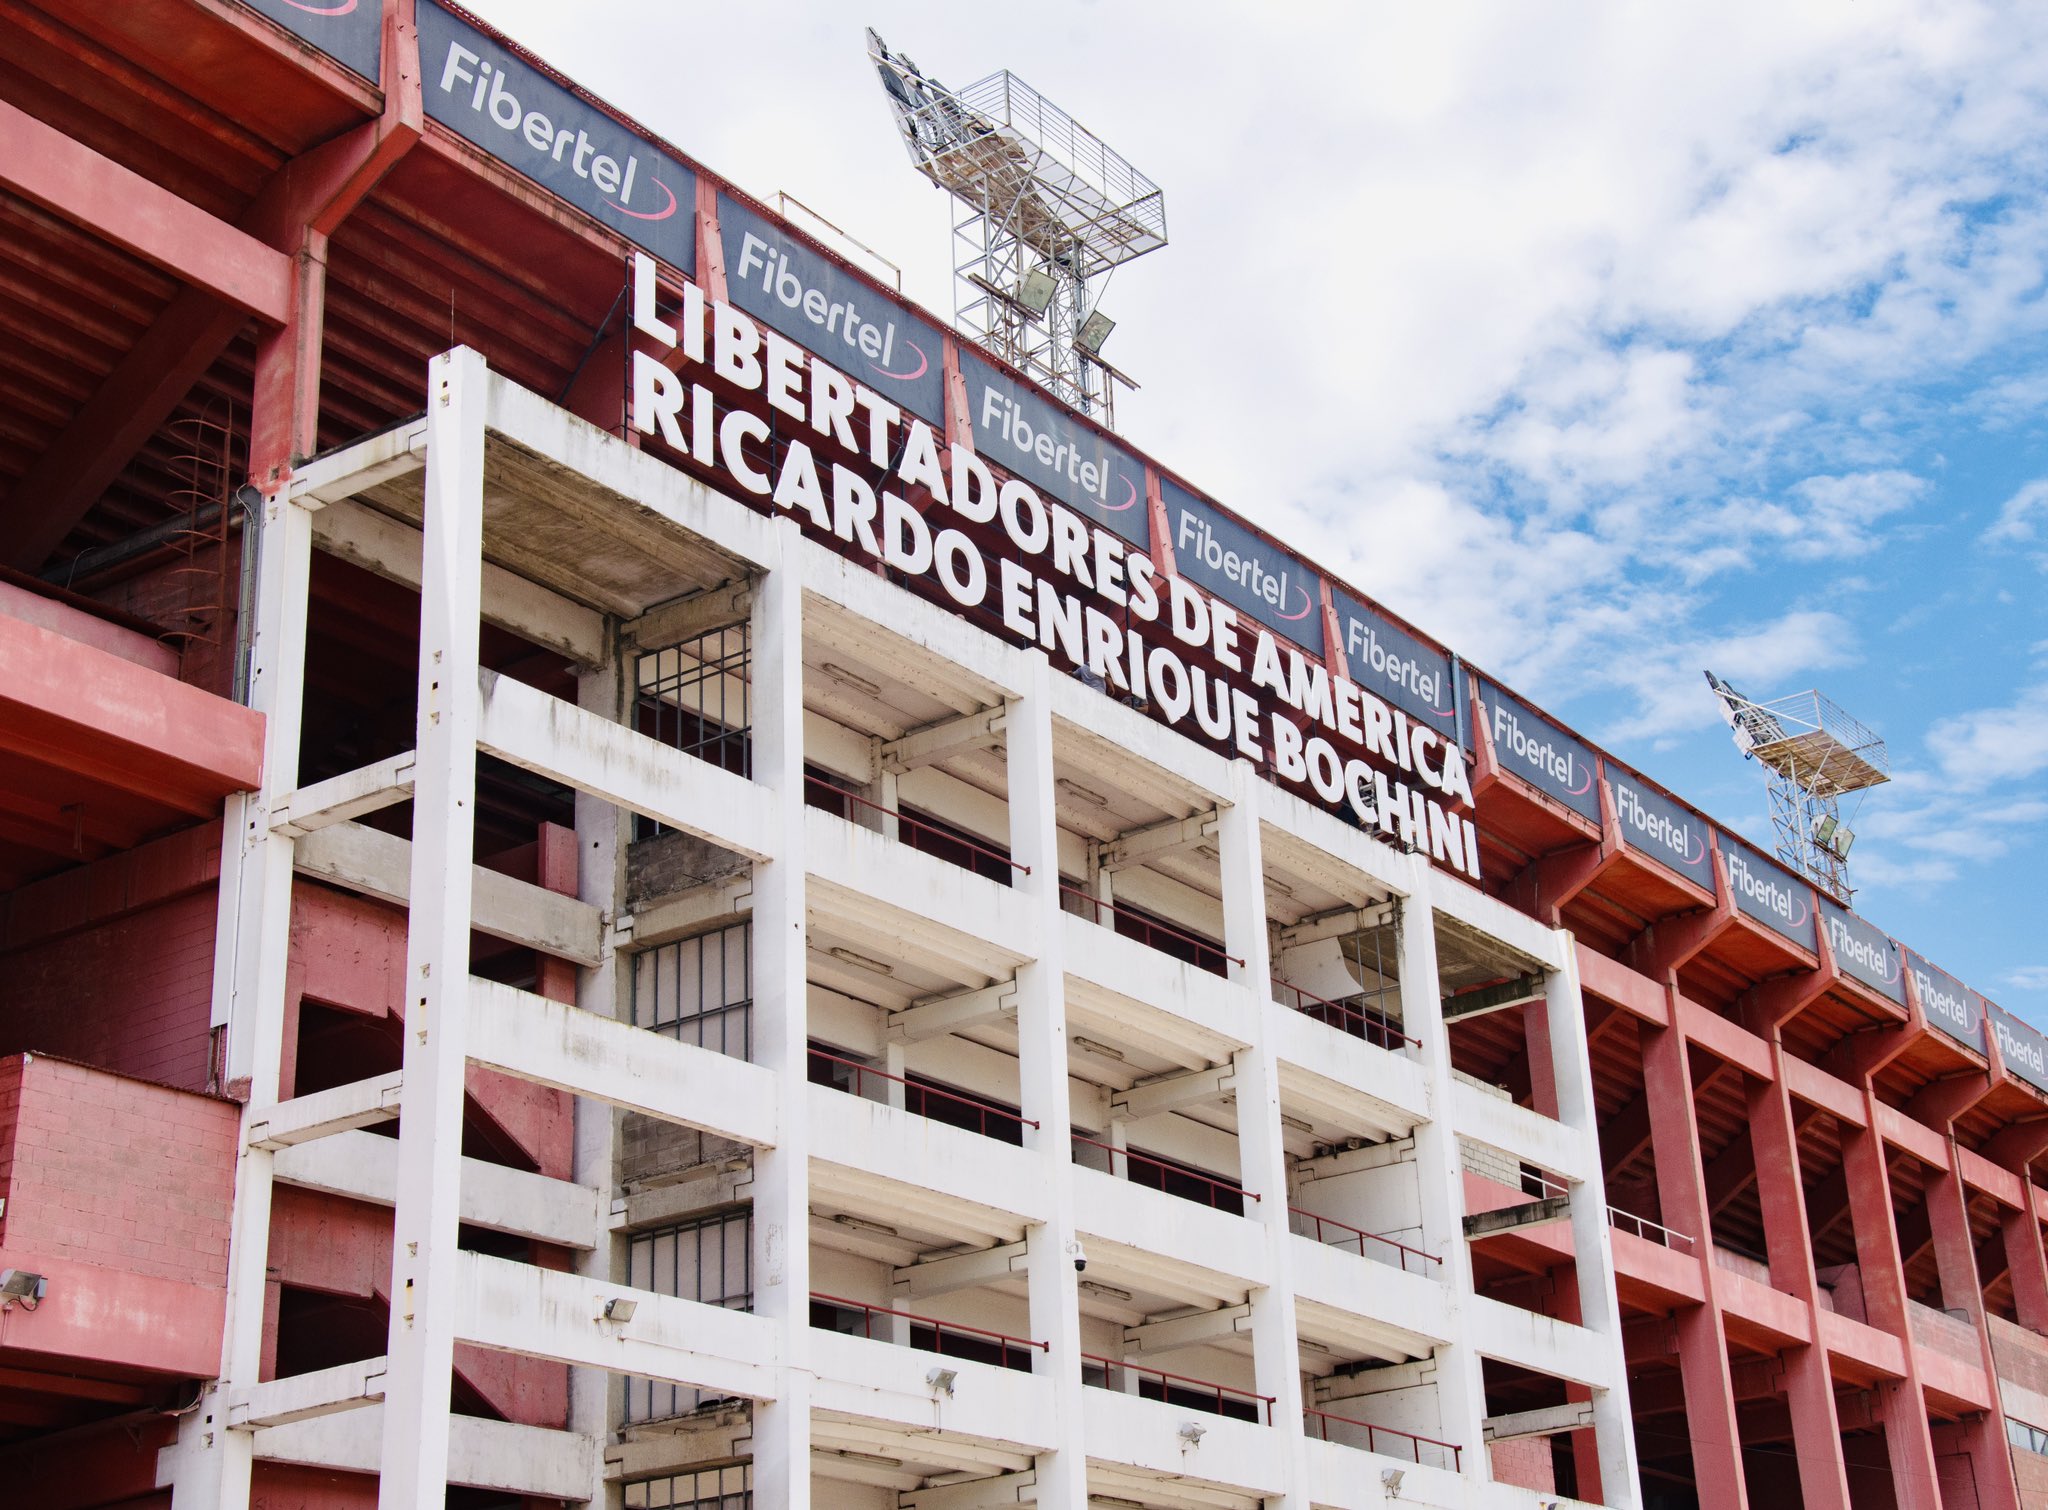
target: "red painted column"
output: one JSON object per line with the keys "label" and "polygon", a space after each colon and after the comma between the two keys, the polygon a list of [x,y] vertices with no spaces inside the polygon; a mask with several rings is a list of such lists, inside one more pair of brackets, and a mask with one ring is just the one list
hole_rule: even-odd
{"label": "red painted column", "polygon": [[[1967,1206],[1967,1188],[1960,1172],[1958,1149],[1952,1134],[1948,1140],[1949,1166],[1928,1183],[1926,1198],[1945,1307],[1965,1309],[1978,1338],[1990,1399],[1999,1400],[1995,1361],[1990,1341]],[[1953,1428],[1972,1465],[1980,1510],[2021,1510],[2010,1454],[2005,1438],[2002,1411],[1996,1409]]]}
{"label": "red painted column", "polygon": [[1905,1286],[1882,1137],[1877,1131],[1878,1103],[1865,1082],[1865,1126],[1842,1125],[1845,1170],[1861,1280],[1868,1323],[1901,1339],[1907,1373],[1903,1379],[1882,1382],[1877,1389],[1877,1415],[1883,1425],[1898,1510],[1943,1510],[1937,1486],[1935,1456],[1925,1401],[1915,1362]]}
{"label": "red painted column", "polygon": [[[1690,1070],[1683,1032],[1677,1027],[1658,1029],[1645,1026],[1642,1032],[1645,1093],[1651,1112],[1652,1139],[1661,1206],[1666,1224],[1694,1235],[1706,1304],[1676,1310],[1674,1318],[1697,1488],[1701,1504],[1721,1510],[1745,1510],[1748,1505],[1735,1398],[1723,1321],[1713,1297],[1712,1245]],[[1673,990],[1672,1020],[1678,1016]]]}
{"label": "red painted column", "polygon": [[2048,1333],[2048,1253],[2044,1253],[2041,1231],[2042,1197],[2024,1164],[2017,1171],[2021,1183],[2023,1208],[2002,1211],[2002,1232],[2012,1284],[2015,1307],[2020,1324],[2038,1333]]}
{"label": "red painted column", "polygon": [[1790,1098],[1783,1079],[1783,1046],[1774,1040],[1772,1044],[1772,1082],[1751,1081],[1748,1096],[1751,1136],[1773,1288],[1795,1295],[1806,1305],[1813,1344],[1785,1349],[1780,1355],[1785,1389],[1793,1431],[1802,1502],[1807,1510],[1849,1510],[1850,1502],[1829,1358],[1821,1339],[1820,1311]]}

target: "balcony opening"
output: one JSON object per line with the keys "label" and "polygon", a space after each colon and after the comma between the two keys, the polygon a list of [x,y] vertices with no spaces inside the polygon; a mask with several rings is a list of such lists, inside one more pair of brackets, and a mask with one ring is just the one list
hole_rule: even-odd
{"label": "balcony opening", "polygon": [[859,1098],[898,1106],[907,1112],[1016,1146],[1022,1146],[1024,1129],[1039,1124],[1022,1116],[1015,1105],[920,1074],[893,1074],[831,1046],[813,1041],[808,1052],[807,1075],[810,1083],[830,1087]]}
{"label": "balcony opening", "polygon": [[1401,1462],[1456,1472],[1461,1470],[1464,1445],[1448,1440],[1444,1430],[1433,1358],[1393,1363],[1376,1359],[1342,1366],[1326,1376],[1312,1380],[1304,1402],[1305,1435]]}
{"label": "balcony opening", "polygon": [[1124,1180],[1233,1215],[1244,1215],[1247,1200],[1256,1201],[1261,1197],[1245,1190],[1234,1180],[1181,1160],[1120,1146],[1076,1132],[1073,1136],[1074,1162]]}
{"label": "balcony opening", "polygon": [[1034,1360],[1048,1350],[1048,1344],[1020,1336],[842,1296],[813,1292],[810,1302],[810,1325],[817,1329],[903,1345],[918,1350],[1022,1372],[1034,1372]]}
{"label": "balcony opening", "polygon": [[1404,1032],[1396,929],[1388,906],[1382,905],[1366,909],[1345,909],[1280,930],[1275,943],[1271,995],[1276,1002],[1347,1035],[1396,1053],[1418,1049],[1419,1042]]}
{"label": "balcony opening", "polygon": [[632,958],[629,1019],[637,1026],[666,1037],[741,1059],[751,1058],[752,969],[752,921],[743,919],[708,932],[639,951]]}
{"label": "balcony opening", "polygon": [[[731,1310],[752,1311],[752,1208],[738,1206],[631,1233],[626,1239],[626,1282],[630,1287]],[[624,1380],[624,1422],[629,1425],[684,1416],[723,1396],[670,1382],[627,1375]]]}
{"label": "balcony opening", "polygon": [[728,1464],[685,1472],[630,1479],[622,1485],[623,1510],[752,1510],[751,1464]]}
{"label": "balcony opening", "polygon": [[1084,1353],[1082,1367],[1083,1380],[1088,1386],[1126,1393],[1188,1409],[1259,1424],[1270,1424],[1274,1398],[1232,1385],[1157,1369],[1140,1363]]}

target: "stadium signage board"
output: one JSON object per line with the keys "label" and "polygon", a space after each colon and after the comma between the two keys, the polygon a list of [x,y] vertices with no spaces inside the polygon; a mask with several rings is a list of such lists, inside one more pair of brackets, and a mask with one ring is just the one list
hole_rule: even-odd
{"label": "stadium signage board", "polygon": [[1899,946],[1885,934],[1855,914],[1822,897],[1819,904],[1830,947],[1839,970],[1903,1007],[1906,1002],[1904,971]]}
{"label": "stadium signage board", "polygon": [[693,274],[696,263],[696,175],[688,166],[432,0],[421,0],[417,11],[426,115],[683,273]]}
{"label": "stadium signage board", "polygon": [[1717,890],[1707,822],[1654,789],[1633,774],[1609,762],[1606,772],[1623,841],[1631,849],[1658,861],[1672,871],[1713,894]]}
{"label": "stadium signage board", "polygon": [[1454,666],[1450,656],[1423,643],[1385,615],[1346,592],[1332,586],[1332,600],[1345,663],[1353,680],[1448,738],[1458,738]]}
{"label": "stadium signage board", "polygon": [[1161,490],[1176,572],[1247,616],[1321,656],[1325,642],[1321,579],[1295,557],[1260,538],[1205,499],[1169,479],[1162,479]]}
{"label": "stadium signage board", "polygon": [[1495,759],[1501,770],[1514,776],[1597,824],[1601,821],[1600,799],[1596,786],[1597,767],[1592,750],[1494,684],[1488,681],[1479,685],[1480,700]]}
{"label": "stadium signage board", "polygon": [[1956,1040],[1981,1051],[1985,1048],[1985,1001],[1979,994],[1909,949],[1904,952],[1906,967],[1914,983],[1922,1011],[1928,1023]]}
{"label": "stadium signage board", "polygon": [[1987,1016],[1998,1042],[2000,1052],[2007,1070],[2039,1088],[2048,1091],[2048,1040],[2039,1031],[1993,1003],[1986,1002]]}
{"label": "stadium signage board", "polygon": [[383,7],[379,0],[243,0],[246,4],[374,84],[380,77]]}
{"label": "stadium signage board", "polygon": [[1819,953],[1815,895],[1808,885],[1745,843],[1721,831],[1720,844],[1727,869],[1734,905],[1740,912],[1810,952]]}
{"label": "stadium signage board", "polygon": [[[1469,776],[1461,749],[1184,576],[1168,576],[1130,541],[1037,491],[1022,475],[999,480],[975,447],[959,445],[730,303],[708,301],[697,283],[684,284],[680,311],[663,318],[654,263],[635,255],[631,267],[632,325],[640,339],[630,361],[629,421],[642,435],[728,480],[737,494],[847,555],[891,567],[957,613],[992,617],[1015,639],[1040,646],[1058,664],[1223,752],[1259,763],[1293,789],[1476,880],[1481,874]],[[713,381],[727,394],[760,395],[774,419],[714,396]]]}

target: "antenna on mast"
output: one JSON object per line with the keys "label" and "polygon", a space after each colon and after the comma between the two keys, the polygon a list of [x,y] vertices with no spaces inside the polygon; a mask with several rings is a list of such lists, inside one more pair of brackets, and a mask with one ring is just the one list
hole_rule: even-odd
{"label": "antenna on mast", "polygon": [[1771,815],[1778,857],[1838,901],[1847,904],[1852,896],[1845,867],[1855,836],[1840,816],[1840,798],[1890,781],[1888,754],[1883,739],[1814,689],[1766,702],[1751,701],[1710,670],[1704,673],[1741,753],[1767,767]]}
{"label": "antenna on mast", "polygon": [[891,52],[874,29],[867,30],[867,45],[914,168],[954,197],[955,324],[969,337],[1049,388],[1061,400],[1114,426],[1114,386],[1137,384],[1102,359],[1101,349],[1115,323],[1098,306],[1114,268],[1167,244],[1162,191],[1098,138],[1006,69],[955,92],[920,71],[907,55]]}

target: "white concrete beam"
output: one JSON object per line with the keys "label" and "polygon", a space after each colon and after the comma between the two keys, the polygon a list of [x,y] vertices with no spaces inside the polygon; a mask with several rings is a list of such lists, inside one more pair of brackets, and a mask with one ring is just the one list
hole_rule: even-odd
{"label": "white concrete beam", "polygon": [[898,1298],[920,1300],[1008,1280],[1026,1271],[1028,1243],[1020,1241],[965,1254],[953,1255],[894,1268],[891,1282]]}
{"label": "white concrete beam", "polygon": [[[583,1502],[601,1464],[597,1441],[593,1436],[456,1415],[449,1420],[448,1483],[543,1499]],[[360,1410],[257,1431],[254,1436],[255,1458],[369,1475],[379,1472],[382,1404]]]}
{"label": "white concrete beam", "polygon": [[1014,1020],[1017,1012],[1017,988],[1013,979],[975,990],[921,1002],[887,1017],[884,1031],[887,1043],[912,1044],[958,1032],[966,1028],[1002,1020]]}
{"label": "white concrete beam", "polygon": [[[466,1224],[580,1250],[594,1249],[601,1226],[600,1192],[594,1188],[466,1157],[461,1167],[460,1220]],[[390,1138],[363,1132],[345,1132],[279,1152],[273,1164],[278,1183],[345,1197],[388,1208],[396,1201],[398,1146]]]}
{"label": "white concrete beam", "polygon": [[293,472],[287,495],[309,507],[333,504],[387,481],[423,470],[425,463],[426,420],[421,418],[389,429],[300,464]]}
{"label": "white concrete beam", "polygon": [[1026,1470],[937,1487],[902,1492],[897,1497],[899,1510],[1000,1510],[1004,1507],[1038,1503],[1036,1470]]}
{"label": "white concrete beam", "polygon": [[1394,904],[1388,903],[1368,908],[1343,910],[1311,918],[1279,932],[1277,953],[1284,955],[1287,951],[1310,944],[1384,926],[1392,922],[1395,914]]}
{"label": "white concrete beam", "polygon": [[[609,638],[602,614],[487,561],[482,567],[482,619],[584,666],[602,665],[608,658]],[[421,580],[422,543],[419,530],[355,502],[336,500],[313,516],[313,540],[321,550],[417,590]]]}
{"label": "white concrete beam", "polygon": [[1215,844],[1219,821],[1218,811],[1212,807],[1208,812],[1184,819],[1172,820],[1129,832],[1103,846],[1098,869],[1113,873],[1147,863],[1151,860],[1190,849],[1204,843]]}
{"label": "white concrete beam", "polygon": [[507,677],[487,672],[480,674],[479,747],[490,754],[755,859],[768,858],[766,806],[760,789],[738,776]]}
{"label": "white concrete beam", "polygon": [[414,752],[408,751],[294,791],[271,814],[271,830],[294,838],[410,799],[413,791]]}
{"label": "white concrete beam", "polygon": [[515,988],[472,976],[470,983],[470,1058],[515,1076],[760,1147],[775,1146],[778,1126],[777,1082],[766,1070],[723,1054],[677,1041]]}
{"label": "white concrete beam", "polygon": [[381,1356],[310,1373],[259,1383],[239,1392],[229,1404],[228,1425],[231,1430],[253,1431],[356,1409],[383,1401],[387,1360]]}
{"label": "white concrete beam", "polygon": [[746,624],[751,612],[753,592],[747,583],[738,583],[712,588],[655,606],[622,626],[623,633],[642,650],[656,650],[680,645],[716,630]]}
{"label": "white concrete beam", "polygon": [[1252,1328],[1252,1307],[1247,1303],[1195,1315],[1125,1327],[1124,1342],[1127,1350],[1146,1355],[1214,1342],[1250,1332]]}
{"label": "white concrete beam", "polygon": [[[762,1400],[776,1397],[782,1350],[780,1328],[768,1318],[466,1251],[460,1258],[464,1281],[456,1321],[456,1335],[479,1346]],[[636,1304],[632,1318],[624,1323],[604,1319],[607,1301],[628,1298]]]}
{"label": "white concrete beam", "polygon": [[403,1076],[397,1070],[306,1095],[291,1098],[251,1112],[246,1139],[249,1146],[273,1151],[395,1119],[399,1113]]}
{"label": "white concrete beam", "polygon": [[994,709],[964,714],[914,731],[880,746],[880,769],[884,772],[900,775],[970,750],[993,749],[1001,744],[1008,721],[1002,709]]}
{"label": "white concrete beam", "polygon": [[[595,965],[599,957],[600,915],[596,908],[577,900],[478,866],[472,866],[473,924],[475,930],[585,966]],[[294,845],[293,864],[299,872],[403,907],[410,899],[411,841],[346,821],[307,835]]]}
{"label": "white concrete beam", "polygon": [[1139,1120],[1192,1106],[1213,1103],[1232,1093],[1237,1083],[1234,1066],[1224,1065],[1195,1071],[1170,1075],[1144,1082],[1111,1095],[1111,1108],[1114,1115],[1132,1120]]}
{"label": "white concrete beam", "polygon": [[1594,1425],[1594,1407],[1590,1401],[1577,1402],[1488,1417],[1483,1424],[1484,1440],[1490,1442],[1554,1436]]}

